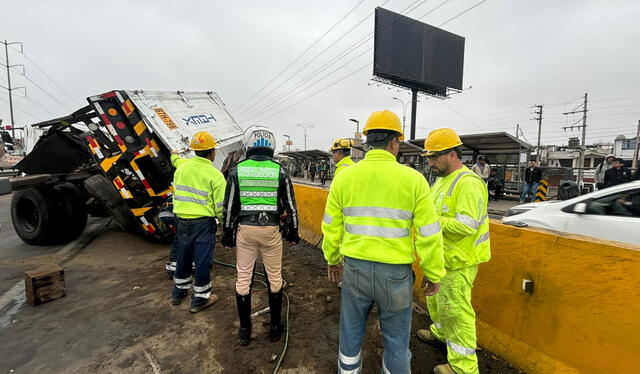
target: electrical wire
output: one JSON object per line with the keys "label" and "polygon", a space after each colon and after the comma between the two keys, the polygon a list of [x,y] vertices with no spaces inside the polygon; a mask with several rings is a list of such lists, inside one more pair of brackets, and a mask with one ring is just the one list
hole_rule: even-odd
{"label": "electrical wire", "polygon": [[[295,86],[284,92],[268,103],[263,105],[248,116],[245,120],[250,120],[265,113],[268,108],[280,105],[292,98],[296,95],[299,88],[310,80],[354,51],[366,43],[374,37],[374,33],[372,32],[350,46],[337,56],[326,63],[315,71],[298,82]],[[417,19],[421,19],[432,13],[444,5],[453,0],[446,0],[441,3]],[[412,8],[412,6],[415,2],[401,12],[406,15],[424,4],[427,0],[423,0],[420,4]],[[376,12],[374,11],[358,23],[352,29],[356,27]],[[391,21],[381,27],[386,29],[397,21]],[[279,99],[290,94],[291,97],[285,99],[278,103]],[[371,47],[359,55],[361,55],[374,49]],[[306,86],[306,87],[299,91],[301,92],[316,84]],[[332,74],[327,74],[323,79],[331,75]],[[315,82],[323,81],[321,79]],[[355,59],[349,60],[354,61]],[[347,33],[351,31],[350,29]]]}
{"label": "electrical wire", "polygon": [[[26,115],[37,121],[40,119],[36,117],[26,111],[14,103],[13,104],[14,109],[16,109]],[[8,104],[9,104],[9,101],[3,98],[0,98],[0,101],[2,101]]]}
{"label": "electrical wire", "polygon": [[[333,86],[343,80],[351,76],[369,66],[373,63],[368,63],[367,65],[362,67],[338,80],[328,85],[311,95],[306,97],[291,105],[290,105],[283,109],[260,120],[260,121],[264,121],[272,117],[277,114],[281,113],[286,110],[304,101]],[[482,0],[471,7],[459,13],[455,16],[440,24],[438,27],[440,27],[456,19],[466,13],[482,4],[489,0]],[[446,1],[442,4],[440,6],[447,2],[452,0],[444,0]],[[434,10],[432,9],[430,12]]]}
{"label": "electrical wire", "polygon": [[83,106],[83,104],[77,100],[71,95],[60,85],[50,76],[42,69],[27,55],[22,51],[17,50],[13,47],[9,47],[11,48],[19,53],[37,69],[41,73],[48,79],[63,93],[70,99],[71,99],[74,104],[78,106]]}
{"label": "electrical wire", "polygon": [[[285,329],[285,339],[283,349],[278,360],[274,369],[273,374],[277,374],[279,372],[282,361],[287,351],[288,347],[289,336],[290,326],[289,322],[290,308],[290,300],[288,295],[284,289],[282,289],[283,294],[287,302],[287,305],[285,317],[286,324]],[[235,269],[237,265],[222,262],[214,258],[213,262],[223,266],[230,267]],[[254,280],[264,285],[268,289],[267,283],[258,279]],[[266,277],[264,273],[255,271],[255,274]]]}
{"label": "electrical wire", "polygon": [[342,17],[328,30],[299,55],[288,65],[264,86],[262,88],[236,108],[235,109],[236,111],[243,107],[243,106],[260,93],[276,80],[287,70],[293,65],[305,54],[321,40],[325,36],[336,27],[350,14],[360,5],[365,1],[361,0],[348,12]]}
{"label": "electrical wire", "polygon": [[60,105],[71,111],[72,110],[70,107],[63,103],[38,84],[25,74],[19,74],[26,79],[43,92],[53,100]]}

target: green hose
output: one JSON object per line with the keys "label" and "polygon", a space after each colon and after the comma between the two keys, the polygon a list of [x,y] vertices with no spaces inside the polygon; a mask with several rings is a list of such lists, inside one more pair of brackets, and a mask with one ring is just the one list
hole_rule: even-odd
{"label": "green hose", "polygon": [[[282,351],[273,372],[275,374],[279,372],[280,366],[285,355],[288,347],[289,332],[290,328],[289,321],[290,301],[287,293],[283,290],[283,295],[285,296],[287,303],[286,315],[285,320],[286,320],[285,341]],[[213,261],[218,264],[224,266],[230,267],[235,269],[237,265],[222,262],[217,260],[214,257]],[[269,287],[264,281],[257,279],[257,281],[266,287]],[[265,276],[265,274],[257,271],[255,273],[261,276]]]}

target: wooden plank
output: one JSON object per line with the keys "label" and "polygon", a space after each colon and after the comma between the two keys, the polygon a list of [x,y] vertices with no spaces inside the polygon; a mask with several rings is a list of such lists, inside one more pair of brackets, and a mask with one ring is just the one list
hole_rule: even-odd
{"label": "wooden plank", "polygon": [[65,296],[65,292],[64,269],[54,265],[55,266],[44,267],[25,272],[25,290],[27,298],[27,302],[31,305],[39,305]]}

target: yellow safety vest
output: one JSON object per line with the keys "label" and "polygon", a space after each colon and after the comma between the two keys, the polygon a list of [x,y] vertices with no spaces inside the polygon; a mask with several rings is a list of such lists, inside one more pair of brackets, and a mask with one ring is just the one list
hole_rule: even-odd
{"label": "yellow safety vest", "polygon": [[205,158],[196,156],[189,159],[180,158],[178,155],[171,155],[171,163],[177,168],[174,174],[174,179],[173,183],[174,193],[173,202],[174,206],[173,211],[178,217],[183,218],[216,217],[220,220],[222,219],[222,208],[226,186],[226,182],[222,173],[215,167],[211,161]]}
{"label": "yellow safety vest", "polygon": [[414,249],[419,257],[421,266],[427,278],[436,283],[445,275],[442,238],[438,216],[430,195],[430,189],[425,179],[419,172],[398,163],[393,155],[385,150],[370,150],[364,159],[341,172],[331,185],[323,219],[322,228],[324,239],[322,247],[325,258],[330,265],[338,264],[343,256],[376,262],[394,264],[408,264],[414,262]]}
{"label": "yellow safety vest", "polygon": [[334,179],[339,173],[340,172],[350,166],[352,166],[356,163],[348,156],[346,156],[337,163],[336,164],[334,174]]}
{"label": "yellow safety vest", "polygon": [[447,269],[454,270],[488,261],[490,258],[489,221],[487,213],[488,193],[487,187],[483,180],[465,166],[446,176],[438,178],[432,188],[432,194],[436,208],[440,216],[444,241],[444,253]]}

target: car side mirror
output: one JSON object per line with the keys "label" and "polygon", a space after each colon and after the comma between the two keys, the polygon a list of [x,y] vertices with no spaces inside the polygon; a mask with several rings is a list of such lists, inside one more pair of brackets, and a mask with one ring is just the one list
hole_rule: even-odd
{"label": "car side mirror", "polygon": [[573,213],[582,214],[586,213],[587,209],[587,204],[585,203],[578,203],[574,205],[573,209]]}

